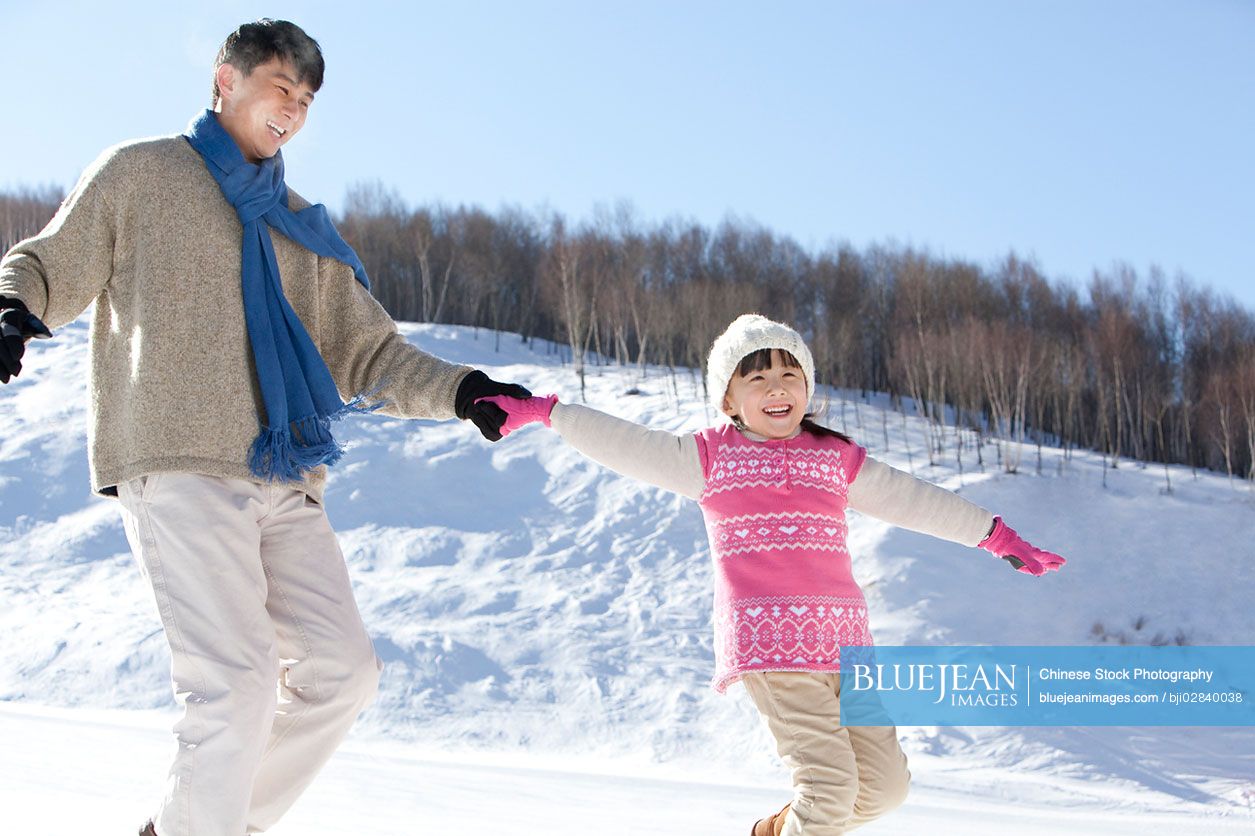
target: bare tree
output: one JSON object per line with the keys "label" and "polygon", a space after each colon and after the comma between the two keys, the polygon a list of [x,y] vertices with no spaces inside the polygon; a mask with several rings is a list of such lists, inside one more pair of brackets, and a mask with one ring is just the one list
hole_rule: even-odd
{"label": "bare tree", "polygon": [[0,194],[0,253],[5,252],[20,241],[33,235],[43,228],[55,213],[63,198],[63,191],[52,184],[36,188],[20,188],[12,193]]}
{"label": "bare tree", "polygon": [[554,303],[571,350],[572,362],[580,380],[581,398],[586,394],[586,357],[594,332],[598,300],[598,272],[588,268],[586,262],[596,246],[593,236],[586,232],[573,237],[568,231],[564,220],[558,215],[551,219],[547,250],[540,264],[541,279],[547,291],[547,298]]}

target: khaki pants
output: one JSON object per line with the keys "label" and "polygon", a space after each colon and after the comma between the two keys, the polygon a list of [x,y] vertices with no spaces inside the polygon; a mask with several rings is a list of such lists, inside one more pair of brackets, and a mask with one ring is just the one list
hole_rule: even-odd
{"label": "khaki pants", "polygon": [[154,819],[158,836],[235,836],[262,831],[275,823],[314,778],[377,689],[379,665],[355,603],[343,557],[322,507],[292,488],[185,473],[159,473],[118,485],[125,529],[134,554],[152,589],[171,652],[174,693],[184,712],[174,729],[178,744],[164,798]]}
{"label": "khaki pants", "polygon": [[906,798],[910,777],[906,758],[897,740],[896,727],[843,727],[840,723],[839,699],[840,675],[799,672],[765,672],[745,674],[741,679],[777,743],[778,753],[792,773],[795,793],[781,836],[836,836],[875,819],[898,807]]}

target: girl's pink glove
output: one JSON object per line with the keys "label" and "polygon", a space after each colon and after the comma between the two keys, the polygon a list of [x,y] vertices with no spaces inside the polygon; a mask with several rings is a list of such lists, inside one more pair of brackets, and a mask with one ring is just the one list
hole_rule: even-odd
{"label": "girl's pink glove", "polygon": [[551,425],[550,416],[553,407],[558,401],[558,395],[551,394],[546,396],[535,396],[523,399],[502,395],[479,398],[475,403],[488,402],[496,405],[506,413],[507,417],[499,431],[503,438],[513,431],[534,422],[541,422],[547,427]]}
{"label": "girl's pink glove", "polygon": [[992,532],[977,546],[1007,561],[1018,571],[1038,576],[1042,575],[1049,571],[1056,571],[1067,561],[1061,556],[1038,548],[1030,544],[1021,537],[999,517],[995,517],[995,523]]}

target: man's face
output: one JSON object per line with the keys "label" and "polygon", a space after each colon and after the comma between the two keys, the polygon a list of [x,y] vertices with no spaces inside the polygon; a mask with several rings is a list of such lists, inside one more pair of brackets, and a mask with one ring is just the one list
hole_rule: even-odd
{"label": "man's face", "polygon": [[222,64],[217,71],[217,79],[220,93],[219,122],[235,141],[246,159],[254,164],[273,156],[302,128],[315,92],[306,84],[297,80],[297,73],[290,63],[276,57],[258,66],[246,76],[231,64]]}

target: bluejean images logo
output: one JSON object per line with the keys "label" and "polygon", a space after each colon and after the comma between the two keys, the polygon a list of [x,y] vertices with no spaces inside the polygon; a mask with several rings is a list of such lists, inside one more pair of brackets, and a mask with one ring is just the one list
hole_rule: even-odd
{"label": "bluejean images logo", "polygon": [[1022,647],[956,646],[912,647],[842,647],[840,706],[843,725],[1255,725],[1255,646],[1183,647],[1078,646]]}
{"label": "bluejean images logo", "polygon": [[856,690],[895,691],[916,691],[924,695],[936,695],[931,703],[963,707],[1015,707],[1021,697],[1016,692],[1017,665],[987,664],[978,663],[973,664],[957,663],[925,663],[857,664],[853,665],[853,682],[849,684]]}

